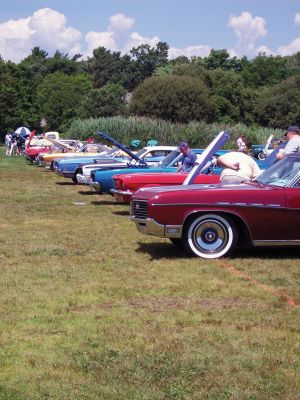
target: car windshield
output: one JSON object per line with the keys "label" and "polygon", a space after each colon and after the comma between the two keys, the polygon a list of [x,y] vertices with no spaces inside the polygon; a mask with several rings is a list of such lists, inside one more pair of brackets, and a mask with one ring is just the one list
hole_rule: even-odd
{"label": "car windshield", "polygon": [[159,166],[163,167],[167,167],[174,164],[175,160],[177,161],[177,160],[181,154],[179,150],[174,150],[171,152],[159,162]]}
{"label": "car windshield", "polygon": [[108,150],[106,154],[109,155],[110,155],[117,151],[118,149],[119,148],[115,146],[113,147],[109,150]]}
{"label": "car windshield", "polygon": [[293,179],[299,174],[300,170],[300,156],[288,156],[283,159],[277,162],[257,177],[254,181],[258,181],[262,184],[278,186],[284,187],[288,186]]}
{"label": "car windshield", "polygon": [[140,149],[136,154],[137,157],[142,158],[142,157],[147,151],[147,149],[143,148],[144,149]]}

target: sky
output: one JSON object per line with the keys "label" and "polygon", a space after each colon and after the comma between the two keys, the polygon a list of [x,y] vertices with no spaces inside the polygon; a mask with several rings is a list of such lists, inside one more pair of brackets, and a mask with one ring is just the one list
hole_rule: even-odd
{"label": "sky", "polygon": [[287,56],[300,51],[300,0],[91,0],[0,0],[0,55],[6,61],[10,60],[17,63],[30,54],[33,47],[38,46],[52,56],[56,50],[71,56],[80,53],[84,59],[92,56],[93,49],[102,46],[112,51],[118,51],[125,55],[131,49],[142,44],[149,44],[152,48],[161,40],[169,45],[169,59],[184,55],[188,57],[197,56],[206,57],[212,49],[227,49],[231,56],[254,58],[258,53]]}

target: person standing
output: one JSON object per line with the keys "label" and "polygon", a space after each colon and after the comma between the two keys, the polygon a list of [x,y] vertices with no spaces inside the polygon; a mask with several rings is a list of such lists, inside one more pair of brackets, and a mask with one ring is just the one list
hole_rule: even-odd
{"label": "person standing", "polygon": [[182,154],[179,160],[180,164],[177,170],[177,172],[188,172],[193,168],[196,163],[197,157],[195,153],[190,149],[188,143],[186,142],[181,142],[178,147],[180,151]]}
{"label": "person standing", "polygon": [[239,152],[247,153],[248,151],[248,147],[246,138],[244,134],[241,134],[237,140],[236,142],[237,146]]}
{"label": "person standing", "polygon": [[284,149],[280,149],[276,156],[277,160],[279,160],[283,158],[288,154],[290,154],[296,152],[300,152],[300,130],[298,126],[289,126],[286,131],[285,136],[286,137],[288,142],[287,143]]}
{"label": "person standing", "polygon": [[239,183],[256,178],[261,172],[257,164],[252,157],[242,152],[229,152],[224,154],[217,159],[217,165],[223,168],[220,179],[220,184],[235,184]]}
{"label": "person standing", "polygon": [[10,156],[14,154],[16,155],[16,151],[17,145],[16,136],[17,135],[13,134],[12,135],[11,141],[9,154]]}
{"label": "person standing", "polygon": [[16,155],[22,155],[23,137],[19,134],[17,134],[16,139],[17,146],[16,149]]}
{"label": "person standing", "polygon": [[10,155],[10,151],[12,138],[12,134],[11,133],[7,133],[5,136],[6,153],[6,155]]}

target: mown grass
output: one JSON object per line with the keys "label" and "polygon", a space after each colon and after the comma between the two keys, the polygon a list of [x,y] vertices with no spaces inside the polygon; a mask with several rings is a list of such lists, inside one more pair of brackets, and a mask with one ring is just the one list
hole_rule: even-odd
{"label": "mown grass", "polygon": [[[0,399],[18,400],[37,399],[224,399],[300,399],[300,393],[300,317],[300,307],[289,305],[280,292],[300,302],[299,279],[300,273],[299,250],[255,250],[241,251],[225,262],[245,275],[241,276],[231,273],[220,261],[186,258],[166,240],[140,235],[129,220],[127,206],[115,204],[110,197],[89,194],[88,189],[74,185],[46,170],[30,165],[22,158],[5,156],[0,148],[0,192],[1,200],[0,263]],[[279,296],[265,288],[280,291]]]}

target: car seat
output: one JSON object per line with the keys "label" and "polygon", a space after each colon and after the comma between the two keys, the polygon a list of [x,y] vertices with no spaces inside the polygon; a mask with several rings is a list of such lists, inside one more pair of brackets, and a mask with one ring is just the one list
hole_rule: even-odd
{"label": "car seat", "polygon": [[135,139],[131,141],[130,144],[130,149],[131,149],[135,150],[139,148],[141,144],[141,141],[136,139]]}
{"label": "car seat", "polygon": [[158,145],[158,141],[156,140],[151,139],[149,140],[148,141],[146,146],[157,146]]}

